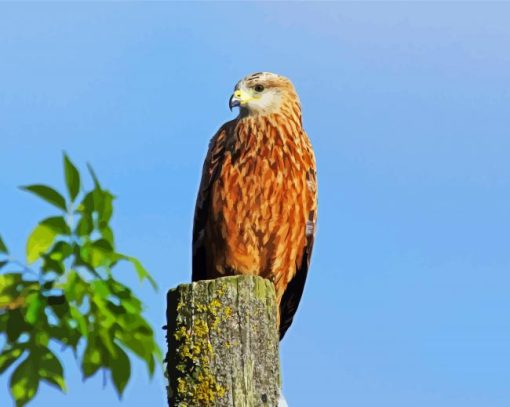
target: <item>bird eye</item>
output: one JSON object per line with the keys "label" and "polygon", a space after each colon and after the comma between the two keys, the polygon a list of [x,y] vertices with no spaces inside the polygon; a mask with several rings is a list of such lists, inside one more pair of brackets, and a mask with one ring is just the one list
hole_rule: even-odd
{"label": "bird eye", "polygon": [[259,84],[257,84],[256,86],[255,84],[254,90],[257,92],[262,92],[264,90],[264,86]]}

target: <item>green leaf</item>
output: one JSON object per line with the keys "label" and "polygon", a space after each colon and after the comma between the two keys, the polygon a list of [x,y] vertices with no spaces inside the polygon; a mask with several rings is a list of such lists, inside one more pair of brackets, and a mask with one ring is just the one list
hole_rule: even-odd
{"label": "green leaf", "polygon": [[87,321],[86,317],[75,307],[73,305],[70,309],[70,311],[71,315],[75,322],[76,322],[78,330],[81,334],[81,335],[85,337],[88,335]]}
{"label": "green leaf", "polygon": [[46,272],[52,271],[60,275],[64,274],[66,270],[64,260],[68,258],[73,252],[72,248],[67,242],[61,241],[57,241],[49,253],[42,255],[43,260],[42,269]]}
{"label": "green leaf", "polygon": [[95,173],[95,172],[90,164],[91,163],[87,163],[87,167],[92,178],[94,182],[95,188],[96,189],[101,189],[101,187],[98,179]]}
{"label": "green leaf", "polygon": [[[34,344],[40,347],[45,347],[48,345],[50,338],[49,331],[48,331],[46,326],[44,326],[44,329],[38,329],[31,332],[33,337],[34,337]],[[44,312],[43,314],[44,320],[46,320]],[[43,326],[46,322],[48,321],[44,321]]]}
{"label": "green leaf", "polygon": [[104,266],[109,267],[115,261],[115,257],[111,247],[107,240],[103,239],[100,239],[89,244],[85,244],[82,248],[81,254],[83,259],[90,263],[93,268]]}
{"label": "green leaf", "polygon": [[52,259],[56,261],[60,261],[64,260],[70,256],[73,252],[73,250],[71,246],[66,242],[60,241],[58,241],[53,248],[49,255]]}
{"label": "green leaf", "polygon": [[57,296],[53,295],[47,297],[47,302],[57,317],[61,318],[65,318],[64,317],[68,316],[70,308],[66,298],[64,295],[59,295]]}
{"label": "green leaf", "polygon": [[118,393],[119,397],[121,397],[128,382],[131,374],[131,366],[130,361],[127,355],[123,349],[116,345],[115,346],[115,357],[111,360],[110,366],[113,382],[116,389]]}
{"label": "green leaf", "polygon": [[100,228],[100,231],[103,238],[103,239],[107,240],[112,248],[114,247],[114,237],[112,229],[108,226]]}
{"label": "green leaf", "polygon": [[22,275],[19,273],[9,273],[7,274],[0,274],[0,309],[4,307],[11,307],[12,303],[19,295],[18,286],[22,281]]}
{"label": "green leaf", "polygon": [[1,237],[0,235],[0,253],[8,254],[8,250],[6,246]]}
{"label": "green leaf", "polygon": [[37,292],[28,295],[26,299],[26,303],[27,307],[26,306],[25,320],[29,323],[33,325],[39,320],[41,314],[44,310],[44,306],[46,302],[44,298]]}
{"label": "green leaf", "polygon": [[85,295],[88,291],[88,284],[80,277],[79,273],[72,269],[68,274],[67,280],[63,286],[64,293],[67,298],[69,302],[74,301],[79,305],[81,305],[83,301]]}
{"label": "green leaf", "polygon": [[45,255],[44,256],[44,261],[42,267],[42,268],[45,272],[49,272],[52,271],[60,275],[64,274],[65,270],[64,266],[62,262],[53,260],[49,256]]}
{"label": "green leaf", "polygon": [[161,352],[154,340],[153,331],[144,319],[140,315],[127,314],[119,316],[118,319],[124,329],[116,331],[115,336],[125,346],[147,363],[148,370],[151,376],[154,371],[154,356],[159,362],[161,359]]}
{"label": "green leaf", "polygon": [[143,266],[139,260],[133,257],[129,256],[121,255],[125,260],[127,260],[132,263],[135,268],[135,269],[140,280],[141,282],[145,279],[147,279],[156,291],[158,287],[156,282],[146,269]]}
{"label": "green leaf", "polygon": [[104,281],[100,280],[94,280],[90,285],[91,288],[94,296],[100,298],[101,300],[105,300],[110,295],[110,291],[108,286]]}
{"label": "green leaf", "polygon": [[0,375],[11,366],[23,353],[24,349],[17,344],[13,347],[8,346],[4,348],[0,354]]}
{"label": "green leaf", "polygon": [[99,215],[99,227],[102,228],[106,227],[113,213],[113,203],[114,197],[109,191],[103,190],[95,190],[94,194],[96,205],[96,209]]}
{"label": "green leaf", "polygon": [[9,312],[0,312],[0,332],[5,332],[7,328],[7,324],[9,317]]}
{"label": "green leaf", "polygon": [[65,211],[66,209],[66,203],[64,197],[54,189],[50,187],[45,185],[41,185],[37,184],[37,185],[22,186],[21,189],[28,191],[36,195],[44,200]]}
{"label": "green leaf", "polygon": [[62,216],[57,216],[55,217],[51,217],[47,218],[40,222],[38,223],[49,227],[59,234],[66,235],[66,236],[71,234],[71,233],[70,229],[65,220]]}
{"label": "green leaf", "polygon": [[21,407],[28,403],[35,395],[38,389],[39,383],[39,378],[36,369],[34,369],[34,362],[32,355],[29,355],[26,359],[17,366],[10,379],[10,390],[12,395],[16,402],[16,407]]}
{"label": "green leaf", "polygon": [[95,188],[86,194],[78,206],[77,211],[83,214],[87,214],[90,219],[93,213],[97,213],[97,223],[95,226],[101,229],[108,227],[108,223],[111,218],[113,211],[113,201],[116,197],[108,191],[102,189],[95,179]]}
{"label": "green leaf", "polygon": [[116,315],[112,313],[108,305],[110,302],[103,298],[97,291],[91,299],[92,318],[96,322],[90,331],[93,331],[97,338],[100,338],[101,345],[108,350],[109,353],[114,354],[115,350],[113,347],[111,328],[116,324]]}
{"label": "green leaf", "polygon": [[92,216],[88,213],[83,213],[81,217],[76,226],[75,231],[78,235],[79,236],[88,236],[93,230],[93,221]]}
{"label": "green leaf", "polygon": [[[158,345],[154,342],[154,348],[153,353],[155,357],[156,361],[157,361],[160,363],[164,362],[163,361],[163,354],[161,350]],[[152,372],[153,374],[153,371]]]}
{"label": "green leaf", "polygon": [[113,212],[113,204],[112,204],[114,197],[110,192],[99,189],[96,188],[85,195],[76,211],[82,215],[75,229],[80,236],[89,235],[95,228],[100,231],[104,238],[113,244],[113,234],[108,224]]}
{"label": "green leaf", "polygon": [[87,344],[82,360],[82,370],[85,379],[95,374],[99,368],[107,361],[103,361],[102,353],[100,349],[96,344],[96,340],[90,338],[87,343]]}
{"label": "green leaf", "polygon": [[117,262],[118,258],[116,254],[113,250],[109,242],[105,239],[101,239],[91,242],[87,242],[80,247],[79,259],[90,266],[94,270],[100,267],[110,267]]}
{"label": "green leaf", "polygon": [[81,202],[78,206],[77,209],[78,212],[89,215],[91,218],[93,211],[94,213],[94,191],[89,191],[91,192],[86,193]]}
{"label": "green leaf", "polygon": [[71,201],[74,201],[79,192],[80,186],[80,175],[77,169],[70,160],[68,156],[64,152],[64,165],[66,185],[68,190]]}
{"label": "green leaf", "polygon": [[131,298],[132,292],[130,289],[121,283],[112,278],[107,279],[107,283],[109,287],[111,292],[118,297],[122,299],[129,298]]}
{"label": "green leaf", "polygon": [[[111,357],[115,357],[116,353],[116,352],[112,338],[110,333],[108,329],[103,329],[103,327],[99,328],[96,327],[96,329],[97,337],[102,339],[101,340],[102,344],[107,351]],[[108,327],[112,325],[114,321],[112,317],[108,323]],[[104,320],[101,320],[102,324],[104,324]]]}
{"label": "green leaf", "polygon": [[66,386],[63,375],[63,368],[59,360],[50,350],[46,348],[40,358],[39,363],[39,368],[38,373],[41,378],[46,381],[59,387],[62,391],[66,392]]}
{"label": "green leaf", "polygon": [[[147,366],[149,373],[150,377],[152,377],[154,373],[155,369],[155,359],[152,355],[147,361]],[[161,358],[159,349],[157,349],[158,351],[158,358]]]}
{"label": "green leaf", "polygon": [[66,320],[67,325],[51,326],[48,327],[48,331],[51,339],[61,342],[65,346],[70,346],[76,351],[78,343],[82,337],[81,333],[75,329],[71,325],[71,320]]}
{"label": "green leaf", "polygon": [[44,224],[39,224],[33,231],[29,237],[27,241],[26,250],[27,261],[29,264],[32,263],[41,257],[41,255],[47,251],[52,245],[54,240],[58,233],[51,227]]}
{"label": "green leaf", "polygon": [[0,261],[0,269],[2,269],[5,265],[9,263],[9,261],[5,260],[7,261]]}
{"label": "green leaf", "polygon": [[31,325],[27,324],[19,308],[16,308],[8,313],[9,318],[7,321],[6,332],[8,341],[11,343],[15,342],[20,336],[22,332],[27,332],[33,328]]}
{"label": "green leaf", "polygon": [[128,298],[122,298],[121,300],[121,304],[128,313],[136,314],[141,313],[143,308],[142,304],[140,300],[134,296],[130,295]]}
{"label": "green leaf", "polygon": [[113,251],[113,247],[111,245],[108,240],[104,239],[99,239],[92,242],[92,247],[99,249],[105,252],[111,253]]}

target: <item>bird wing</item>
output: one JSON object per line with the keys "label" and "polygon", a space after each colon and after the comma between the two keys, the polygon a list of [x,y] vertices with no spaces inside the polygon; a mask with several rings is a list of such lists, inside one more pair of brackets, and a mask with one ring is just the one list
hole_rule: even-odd
{"label": "bird wing", "polygon": [[311,167],[307,173],[307,183],[311,191],[311,205],[306,226],[306,241],[301,260],[297,267],[295,275],[289,282],[283,294],[280,304],[280,340],[283,338],[287,330],[291,325],[302,295],[307,276],[311,258],[315,235],[315,228],[317,216],[317,208],[316,193],[317,189],[316,174],[315,168]]}
{"label": "bird wing", "polygon": [[211,206],[211,188],[221,170],[222,165],[227,147],[232,134],[233,120],[224,124],[213,137],[210,142],[208,152],[203,167],[202,176],[197,198],[194,217],[192,248],[192,281],[204,280],[210,278],[207,268],[208,264],[205,236],[205,228],[210,216]]}

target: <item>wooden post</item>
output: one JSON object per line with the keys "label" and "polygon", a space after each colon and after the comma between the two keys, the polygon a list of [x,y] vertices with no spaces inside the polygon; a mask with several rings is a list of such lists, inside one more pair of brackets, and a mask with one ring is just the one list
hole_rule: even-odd
{"label": "wooden post", "polygon": [[276,306],[274,286],[270,281],[257,276],[233,276],[181,285],[167,293],[167,351],[168,397],[169,407],[274,407],[278,405],[280,382],[279,357],[279,339],[276,323]]}

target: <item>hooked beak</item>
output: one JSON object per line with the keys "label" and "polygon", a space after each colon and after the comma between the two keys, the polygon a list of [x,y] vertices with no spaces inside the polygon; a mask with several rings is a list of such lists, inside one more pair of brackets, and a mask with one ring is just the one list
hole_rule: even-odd
{"label": "hooked beak", "polygon": [[236,107],[240,106],[240,100],[238,96],[236,96],[236,93],[239,91],[237,91],[230,97],[229,102],[229,107],[232,112],[232,110],[235,106]]}
{"label": "hooked beak", "polygon": [[229,101],[229,107],[231,111],[233,107],[236,107],[244,105],[248,102],[253,99],[250,95],[243,91],[239,89],[234,92]]}

